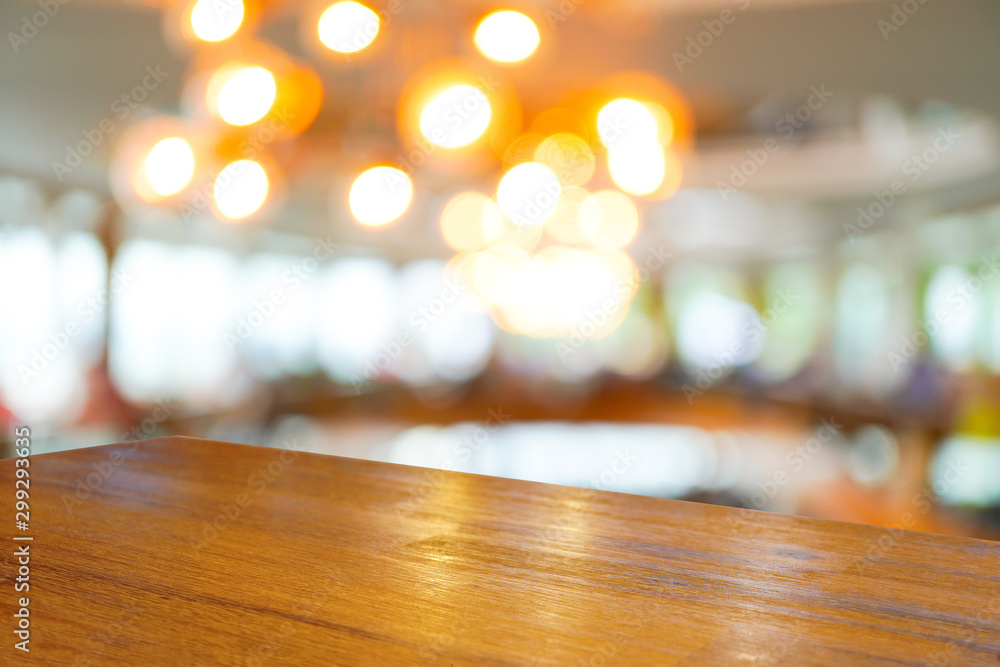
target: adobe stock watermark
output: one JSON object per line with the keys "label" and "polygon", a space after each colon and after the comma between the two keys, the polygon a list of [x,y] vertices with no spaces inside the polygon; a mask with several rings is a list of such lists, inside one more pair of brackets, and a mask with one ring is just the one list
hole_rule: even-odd
{"label": "adobe stock watermark", "polygon": [[[531,548],[531,554],[536,555],[546,551],[545,547],[559,543],[567,532],[578,530],[580,514],[588,510],[588,503],[594,499],[597,491],[611,490],[620,479],[639,462],[638,458],[626,451],[616,450],[612,463],[596,477],[591,479],[589,487],[584,487],[583,497],[574,497],[573,504],[563,504],[562,510],[553,514],[550,525],[537,542]],[[627,642],[629,638],[639,636],[639,630],[653,618],[658,617],[662,610],[658,603],[648,598],[644,597],[636,601],[634,613],[629,616],[627,623],[633,626],[633,633],[618,632],[610,639],[601,641],[594,646],[588,657],[577,664],[593,667],[607,667],[618,664],[629,664],[615,659],[621,649],[621,645]],[[658,582],[662,586],[674,585],[674,580]],[[540,660],[530,663],[533,667],[540,664]],[[638,623],[633,623],[631,619],[638,619]]]}
{"label": "adobe stock watermark", "polygon": [[381,351],[374,357],[365,361],[360,375],[352,376],[351,383],[356,394],[360,394],[363,387],[370,383],[383,372],[388,370],[392,365],[415,341],[415,337],[423,333],[439,319],[460,297],[467,288],[457,281],[446,276],[443,280],[443,286],[438,295],[411,313],[407,321],[407,325],[390,340],[380,344]]}
{"label": "adobe stock watermark", "polygon": [[820,427],[816,430],[815,435],[802,444],[787,452],[784,461],[789,470],[782,469],[775,471],[769,479],[757,482],[757,490],[753,492],[747,497],[743,498],[741,502],[743,508],[760,510],[766,507],[771,499],[775,497],[781,488],[787,485],[791,479],[793,474],[800,472],[819,452],[841,432],[844,426],[836,422],[834,417],[820,419]]}
{"label": "adobe stock watermark", "polygon": [[555,346],[561,360],[564,361],[582,349],[620,309],[629,307],[630,302],[628,296],[635,293],[639,286],[646,283],[653,275],[667,264],[667,260],[673,255],[667,251],[660,245],[650,250],[642,265],[630,279],[620,279],[613,289],[618,298],[609,297],[602,302],[599,307],[587,311],[582,322],[571,327],[567,340],[557,340]]}
{"label": "adobe stock watermark", "polygon": [[799,301],[799,297],[789,289],[780,289],[776,291],[774,305],[770,306],[750,321],[746,322],[740,330],[743,339],[733,342],[728,349],[714,355],[713,363],[706,367],[699,368],[694,385],[684,383],[682,390],[689,405],[693,405],[695,397],[700,396],[725,377],[729,370],[736,366],[736,361],[748,348],[758,341],[779,318],[786,313]]}
{"label": "adobe stock watermark", "polygon": [[892,34],[899,31],[909,20],[928,0],[904,0],[899,3],[894,3],[888,20],[884,19],[878,19],[876,26],[882,36],[883,40],[887,42]]}
{"label": "adobe stock watermark", "polygon": [[560,24],[568,20],[577,10],[581,6],[587,2],[587,0],[561,0],[556,7],[546,9],[545,14],[550,29],[554,30],[559,28]]}
{"label": "adobe stock watermark", "polygon": [[471,429],[459,440],[453,443],[451,452],[453,456],[442,464],[439,468],[429,468],[423,471],[424,482],[412,487],[408,499],[395,508],[396,519],[406,520],[426,502],[434,492],[440,489],[446,477],[443,471],[454,471],[458,465],[467,461],[487,444],[496,430],[508,422],[513,416],[503,412],[502,405],[495,409],[491,408],[487,411],[487,417],[481,425],[477,425]]}
{"label": "adobe stock watermark", "polygon": [[96,127],[82,130],[83,139],[74,146],[66,145],[66,157],[62,162],[52,161],[51,166],[58,181],[62,182],[65,176],[81,165],[86,157],[92,154],[96,147],[100,145],[106,137],[117,129],[119,123],[126,120],[139,105],[147,98],[149,93],[157,88],[170,73],[161,70],[161,65],[145,67],[145,76],[130,90],[114,99],[110,105],[110,114],[99,121]]}
{"label": "adobe stock watermark", "polygon": [[843,227],[847,239],[853,243],[856,237],[861,236],[886,214],[898,199],[904,195],[912,185],[919,181],[924,174],[929,171],[942,155],[950,150],[962,136],[950,126],[938,129],[933,144],[919,154],[913,155],[902,164],[901,171],[903,177],[893,180],[885,190],[878,190],[873,193],[874,201],[858,207],[856,224],[845,223]]}
{"label": "adobe stock watermark", "polygon": [[561,187],[554,173],[552,178],[545,177],[538,181],[530,192],[520,192],[516,202],[511,201],[508,210],[503,211],[514,224],[523,227],[529,227],[538,225],[554,210],[561,193]]}
{"label": "adobe stock watermark", "polygon": [[103,659],[95,659],[95,654],[99,654],[109,645],[121,641],[128,629],[134,625],[146,609],[137,605],[131,598],[119,612],[117,619],[102,627],[101,631],[90,635],[85,642],[89,653],[79,653],[72,663],[72,667],[87,667],[91,665],[97,665],[104,664]]}
{"label": "adobe stock watermark", "polygon": [[731,0],[737,7],[735,11],[729,8],[723,9],[716,18],[702,20],[703,29],[695,35],[689,35],[686,42],[686,47],[683,52],[675,50],[673,54],[673,61],[679,73],[684,73],[684,68],[691,65],[709,49],[723,33],[727,26],[735,22],[739,12],[747,9],[750,5],[750,0]]}
{"label": "adobe stock watermark", "polygon": [[112,295],[119,295],[133,283],[134,276],[122,271],[114,270],[111,275],[108,288],[103,289],[98,293],[89,297],[78,305],[77,312],[78,318],[71,319],[59,330],[48,335],[48,340],[39,347],[30,351],[28,363],[21,363],[18,367],[18,372],[23,382],[27,385],[40,376],[83,330],[83,326],[90,323],[107,309]]}
{"label": "adobe stock watermark", "polygon": [[296,449],[296,440],[282,442],[280,446],[281,452],[266,465],[248,475],[245,486],[254,491],[240,491],[231,502],[218,503],[219,512],[210,521],[204,521],[200,540],[192,540],[191,547],[197,552],[217,540],[225,530],[236,522],[255,501],[296,459],[302,453]]}
{"label": "adobe stock watermark", "polygon": [[930,512],[934,505],[935,497],[943,495],[962,480],[971,469],[968,463],[958,459],[949,461],[943,476],[913,495],[911,499],[912,511],[903,512],[891,526],[885,526],[876,543],[870,546],[865,556],[855,560],[842,571],[846,573],[863,566],[868,559],[883,555],[894,547],[905,535],[904,531],[914,527],[917,523],[918,518]]}
{"label": "adobe stock watermark", "polygon": [[124,450],[116,448],[102,460],[92,463],[93,472],[75,479],[75,490],[73,494],[63,493],[61,499],[67,512],[72,513],[75,507],[88,500],[114,473],[126,460],[124,453],[134,452],[142,439],[154,434],[160,424],[172,417],[178,410],[177,403],[168,400],[157,402],[150,415],[128,431],[121,434],[120,440],[122,444],[132,442],[131,446]]}
{"label": "adobe stock watermark", "polygon": [[470,126],[478,126],[490,117],[490,105],[487,96],[496,93],[502,82],[491,74],[478,76],[475,85],[467,85],[457,88],[464,91],[462,95],[448,100],[447,104],[425,119],[421,118],[421,132],[416,139],[418,145],[405,155],[398,155],[395,168],[411,177],[417,169],[423,166],[427,160],[444,146],[456,146],[464,144]]}
{"label": "adobe stock watermark", "polygon": [[[643,150],[649,146],[650,138],[645,127],[635,127],[626,120],[616,109],[610,110],[606,106],[598,117],[598,129],[601,140],[594,148],[595,155],[606,153],[610,155],[613,151],[624,149],[628,151]],[[588,160],[585,156],[579,153],[573,153],[582,161]]]}
{"label": "adobe stock watermark", "polygon": [[754,517],[750,510],[761,510],[766,508],[771,500],[778,494],[779,490],[790,482],[795,474],[799,473],[822,449],[842,432],[844,425],[837,422],[833,417],[820,419],[820,426],[815,430],[814,435],[801,444],[786,452],[784,459],[785,467],[775,471],[768,479],[757,482],[756,489],[747,497],[742,498],[740,506],[727,514],[727,525],[733,531],[746,523],[754,523]]}
{"label": "adobe stock watermark", "polygon": [[[638,463],[639,459],[626,450],[616,449],[613,460],[600,472],[589,480],[587,485],[583,487],[584,493],[580,503],[592,500],[595,496],[595,491],[611,491],[626,474]],[[578,524],[577,516],[582,510],[583,504],[575,503],[562,512],[553,515],[551,526],[541,535],[540,543],[549,543],[558,541],[566,530],[571,530]]]}
{"label": "adobe stock watermark", "polygon": [[249,313],[239,318],[233,330],[224,332],[223,339],[229,349],[234,350],[250,339],[263,325],[275,315],[320,267],[324,263],[333,257],[340,244],[332,242],[332,232],[325,239],[317,237],[311,255],[298,261],[286,270],[281,278],[281,285],[274,287],[253,301],[253,307]]}
{"label": "adobe stock watermark", "polygon": [[[900,514],[894,523],[881,529],[878,539],[870,546],[865,555],[854,559],[841,573],[854,573],[870,564],[870,559],[882,557],[906,537],[906,531],[916,527],[919,519],[932,511],[936,499],[961,482],[972,467],[962,459],[949,460],[943,475],[913,495],[910,500],[911,509]],[[927,655],[927,664],[937,667],[954,664],[954,654],[966,643],[971,644],[979,640],[978,633],[989,632],[988,628],[995,626],[1000,615],[1000,591],[992,595],[988,604],[977,607],[975,625],[963,624],[948,646]]]}
{"label": "adobe stock watermark", "polygon": [[759,148],[746,149],[748,159],[732,166],[728,181],[718,181],[716,187],[723,201],[727,200],[729,196],[746,185],[781,147],[783,141],[787,141],[793,137],[796,132],[812,119],[813,115],[825,105],[835,94],[826,89],[824,84],[811,86],[805,102],[792,111],[787,113],[774,124],[774,136],[767,137]]}
{"label": "adobe stock watermark", "polygon": [[951,316],[958,313],[974,300],[979,292],[1000,273],[997,252],[990,257],[981,257],[977,272],[960,284],[952,288],[945,298],[951,309],[940,308],[935,311],[932,316],[921,322],[916,330],[903,338],[898,349],[888,353],[887,358],[894,372],[898,372],[917,356],[918,352],[929,344],[931,339],[944,325],[948,324]]}
{"label": "adobe stock watermark", "polygon": [[[945,667],[955,664],[955,654],[959,652],[963,646],[970,646],[982,641],[981,635],[985,633],[988,638],[992,638],[995,646],[997,634],[995,629],[1000,619],[1000,590],[992,594],[986,604],[971,606],[977,611],[973,624],[964,624],[956,629],[955,634],[950,636],[946,647],[927,655],[928,664],[934,667]],[[999,662],[1000,652],[997,652]]]}
{"label": "adobe stock watermark", "polygon": [[373,17],[367,16],[364,20],[351,26],[349,35],[337,41],[337,49],[344,60],[350,61],[357,57],[365,47],[373,41],[381,30],[385,29],[404,8],[402,0],[390,0],[380,9],[370,8],[377,15]]}
{"label": "adobe stock watermark", "polygon": [[[274,657],[285,643],[298,632],[299,625],[292,619],[301,619],[307,617],[323,607],[329,599],[331,586],[340,582],[337,569],[329,569],[324,573],[327,578],[323,584],[310,589],[308,599],[300,599],[288,612],[285,618],[276,630],[267,631],[262,626],[257,636],[263,640],[259,645],[246,649],[246,656],[244,664],[248,667],[261,667]],[[319,568],[321,564],[315,563],[315,569]]]}
{"label": "adobe stock watermark", "polygon": [[[241,0],[211,0],[210,7],[217,20],[221,21],[227,18],[227,15],[239,12],[239,21],[242,21],[244,8]],[[205,3],[201,3],[203,7]]]}
{"label": "adobe stock watermark", "polygon": [[8,40],[15,54],[19,53],[21,49],[43,29],[49,24],[50,20],[60,13],[63,6],[69,4],[70,0],[36,0],[36,3],[41,10],[22,18],[20,29],[16,32],[8,32]]}
{"label": "adobe stock watermark", "polygon": [[[631,614],[627,618],[626,623],[630,626],[630,631],[618,631],[609,639],[600,640],[593,645],[586,658],[581,659],[577,664],[582,667],[611,667],[618,665],[631,663],[623,661],[620,655],[623,645],[628,644],[630,640],[643,635],[643,631],[652,619],[660,618],[663,614],[664,609],[662,604],[653,599],[643,596],[629,606]],[[675,580],[657,582],[664,588],[676,584]],[[541,667],[543,663],[540,658],[531,663],[531,667]],[[684,664],[682,659],[676,664]]]}
{"label": "adobe stock watermark", "polygon": [[[609,639],[604,639],[596,643],[585,658],[573,664],[583,667],[616,667],[620,665],[645,664],[645,654],[639,660],[624,653],[626,645],[635,644],[635,640],[648,634],[650,622],[664,617],[670,605],[667,597],[653,598],[644,595],[629,604],[629,614],[624,623],[630,627],[629,631],[619,630]],[[761,637],[759,633],[748,633],[735,639],[741,650],[733,655],[752,655],[754,667],[795,664],[787,659],[797,644],[786,641],[767,641],[768,637]],[[801,636],[800,620],[788,619],[782,629],[786,636]],[[658,580],[658,587],[664,590],[674,586],[683,592],[691,586],[676,579]],[[686,659],[702,649],[698,646],[679,659],[670,663],[681,666],[691,664]],[[541,667],[550,664],[537,657],[530,667]]]}

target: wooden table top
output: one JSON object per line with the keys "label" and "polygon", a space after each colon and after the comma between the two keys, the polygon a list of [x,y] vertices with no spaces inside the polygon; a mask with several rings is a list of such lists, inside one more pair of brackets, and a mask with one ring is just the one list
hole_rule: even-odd
{"label": "wooden table top", "polygon": [[[160,439],[31,457],[30,655],[14,649],[15,574],[13,508],[5,527],[1,664],[354,665],[393,666],[458,665],[1000,665],[1000,543],[809,519],[637,496],[185,438]],[[13,497],[15,460],[0,461],[3,488]]]}

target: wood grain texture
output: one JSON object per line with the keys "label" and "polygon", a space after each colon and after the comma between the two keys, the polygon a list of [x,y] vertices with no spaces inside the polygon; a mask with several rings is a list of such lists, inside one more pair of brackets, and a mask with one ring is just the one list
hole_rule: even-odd
{"label": "wood grain texture", "polygon": [[[368,665],[409,667],[428,665],[1000,665],[1000,544],[635,496],[183,438],[166,438],[32,457],[31,655],[13,650],[14,547],[4,549],[1,664]],[[14,460],[0,461],[3,488],[13,497]],[[78,503],[71,499],[92,472],[101,482]],[[12,546],[13,510],[3,532]]]}

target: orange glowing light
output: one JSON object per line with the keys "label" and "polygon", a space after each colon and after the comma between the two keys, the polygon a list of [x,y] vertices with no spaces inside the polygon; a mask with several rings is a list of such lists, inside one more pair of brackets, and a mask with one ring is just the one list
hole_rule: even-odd
{"label": "orange glowing light", "polygon": [[271,109],[277,95],[277,87],[274,75],[267,68],[234,61],[218,69],[209,81],[207,102],[216,115],[229,124],[236,126],[243,126],[251,124],[263,118]]}
{"label": "orange glowing light", "polygon": [[341,53],[354,53],[366,48],[375,40],[380,28],[380,20],[378,15],[368,7],[352,0],[345,0],[331,5],[322,13],[318,23],[318,34],[322,43],[331,50]]}
{"label": "orange glowing light", "polygon": [[190,144],[181,137],[169,137],[158,142],[149,153],[145,162],[145,176],[153,190],[159,195],[165,197],[175,194],[183,189],[190,183],[195,168],[195,158]]}
{"label": "orange glowing light", "polygon": [[413,197],[413,186],[409,177],[403,172],[392,167],[378,166],[367,170],[358,176],[351,187],[349,197],[349,207],[356,220],[362,225],[368,227],[381,227],[397,219],[404,214],[409,207]]}
{"label": "orange glowing light", "polygon": [[582,137],[568,133],[560,133],[548,137],[539,144],[534,154],[534,161],[548,166],[555,174],[563,186],[583,186],[590,180],[596,170],[596,159],[592,150],[589,145]]}
{"label": "orange glowing light", "polygon": [[192,32],[198,39],[208,42],[216,42],[224,40],[234,35],[244,22],[245,8],[242,0],[197,0],[191,8],[189,20]]}
{"label": "orange glowing light", "polygon": [[246,219],[261,209],[268,197],[270,186],[270,182],[265,170],[258,162],[251,160],[237,160],[225,166],[215,179],[212,190],[214,207],[223,219],[234,221]]}
{"label": "orange glowing light", "polygon": [[535,23],[527,16],[517,11],[506,10],[493,13],[483,19],[475,32],[474,41],[477,48],[484,56],[496,62],[505,63],[517,63],[529,58],[536,50],[540,42],[540,35]]}
{"label": "orange glowing light", "polygon": [[441,214],[440,225],[442,235],[450,247],[458,251],[479,250],[498,240],[503,230],[503,216],[498,214],[497,204],[487,196],[477,192],[465,192],[457,195],[450,199]]}

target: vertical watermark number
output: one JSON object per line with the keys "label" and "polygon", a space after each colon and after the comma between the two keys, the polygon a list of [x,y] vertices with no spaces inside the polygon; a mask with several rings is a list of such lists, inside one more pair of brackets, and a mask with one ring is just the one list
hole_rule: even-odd
{"label": "vertical watermark number", "polygon": [[[15,428],[15,524],[17,531],[12,539],[19,542],[26,541],[30,542],[33,538],[25,534],[29,529],[30,514],[29,507],[30,475],[29,471],[30,441],[30,430],[26,427]],[[15,621],[14,635],[21,641],[14,643],[16,649],[29,653],[30,632],[29,609],[30,598],[26,595],[18,599],[17,611],[13,614]],[[30,544],[19,544],[14,551],[18,567],[17,575],[14,579],[14,588],[16,593],[27,593],[30,589]]]}

